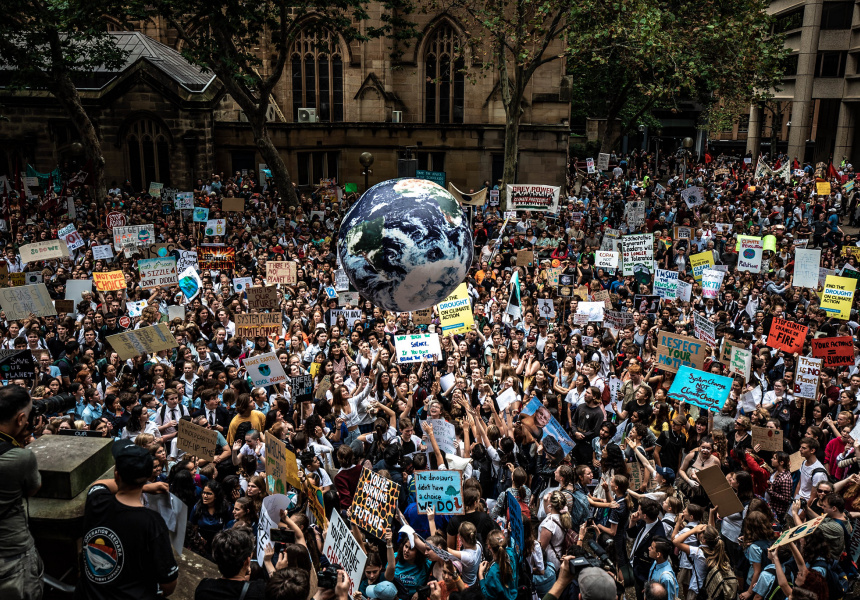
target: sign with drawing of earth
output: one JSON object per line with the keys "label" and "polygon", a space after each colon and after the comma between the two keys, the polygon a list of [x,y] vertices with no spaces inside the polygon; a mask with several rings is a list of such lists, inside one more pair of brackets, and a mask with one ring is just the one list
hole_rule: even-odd
{"label": "sign with drawing of earth", "polygon": [[286,382],[287,378],[283,367],[277,356],[272,352],[244,359],[243,365],[256,388]]}

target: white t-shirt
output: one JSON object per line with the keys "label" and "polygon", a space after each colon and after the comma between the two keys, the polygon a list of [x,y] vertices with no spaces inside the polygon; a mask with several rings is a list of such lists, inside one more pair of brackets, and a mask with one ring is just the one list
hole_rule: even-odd
{"label": "white t-shirt", "polygon": [[478,573],[482,555],[482,550],[479,543],[477,549],[461,549],[461,561],[463,567],[462,576],[464,583],[468,586],[474,585],[477,580]]}
{"label": "white t-shirt", "polygon": [[824,469],[823,464],[816,460],[813,464],[808,466],[805,460],[801,466],[799,498],[806,500],[810,498],[812,489],[819,484],[827,480],[828,478],[826,471],[821,471],[812,476],[813,472],[817,469]]}

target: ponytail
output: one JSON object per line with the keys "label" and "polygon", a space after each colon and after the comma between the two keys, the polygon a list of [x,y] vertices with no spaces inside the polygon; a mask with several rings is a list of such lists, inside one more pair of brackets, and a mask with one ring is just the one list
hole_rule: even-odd
{"label": "ponytail", "polygon": [[566,496],[559,491],[554,491],[550,497],[550,506],[559,513],[559,523],[564,530],[568,530],[572,528],[573,525],[571,516],[567,508]]}
{"label": "ponytail", "polygon": [[708,525],[702,535],[702,540],[704,544],[702,548],[706,558],[706,563],[709,570],[718,570],[724,573],[731,572],[732,568],[725,546],[720,534],[715,527]]}
{"label": "ponytail", "polygon": [[505,545],[505,534],[499,530],[495,530],[488,535],[486,540],[491,553],[494,558],[499,570],[499,576],[502,583],[506,588],[513,580],[513,569]]}

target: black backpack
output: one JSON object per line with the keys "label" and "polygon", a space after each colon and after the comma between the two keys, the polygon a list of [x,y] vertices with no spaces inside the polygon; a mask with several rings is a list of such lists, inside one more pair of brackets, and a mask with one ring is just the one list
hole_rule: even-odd
{"label": "black backpack", "polygon": [[816,474],[820,473],[824,473],[827,477],[827,479],[831,486],[835,485],[839,480],[834,477],[823,467],[815,468],[810,475],[810,482],[814,481]]}

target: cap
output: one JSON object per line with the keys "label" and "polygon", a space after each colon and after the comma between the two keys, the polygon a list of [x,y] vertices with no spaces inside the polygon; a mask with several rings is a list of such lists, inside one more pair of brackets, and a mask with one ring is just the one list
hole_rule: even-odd
{"label": "cap", "polygon": [[594,567],[587,567],[581,571],[578,578],[580,589],[580,593],[583,600],[614,600],[617,596],[617,590],[615,582],[610,575],[600,568]]}
{"label": "cap", "polygon": [[131,440],[127,439],[114,442],[112,449],[112,453],[115,460],[116,470],[124,482],[129,483],[142,478],[147,478],[152,475],[153,465],[153,458],[147,449],[136,445]]}
{"label": "cap", "polygon": [[669,484],[673,484],[675,480],[676,476],[675,471],[669,467],[655,466],[656,472],[664,478]]}
{"label": "cap", "polygon": [[382,600],[395,600],[397,597],[397,590],[394,584],[388,581],[383,581],[377,584],[368,586],[364,594],[368,598]]}

